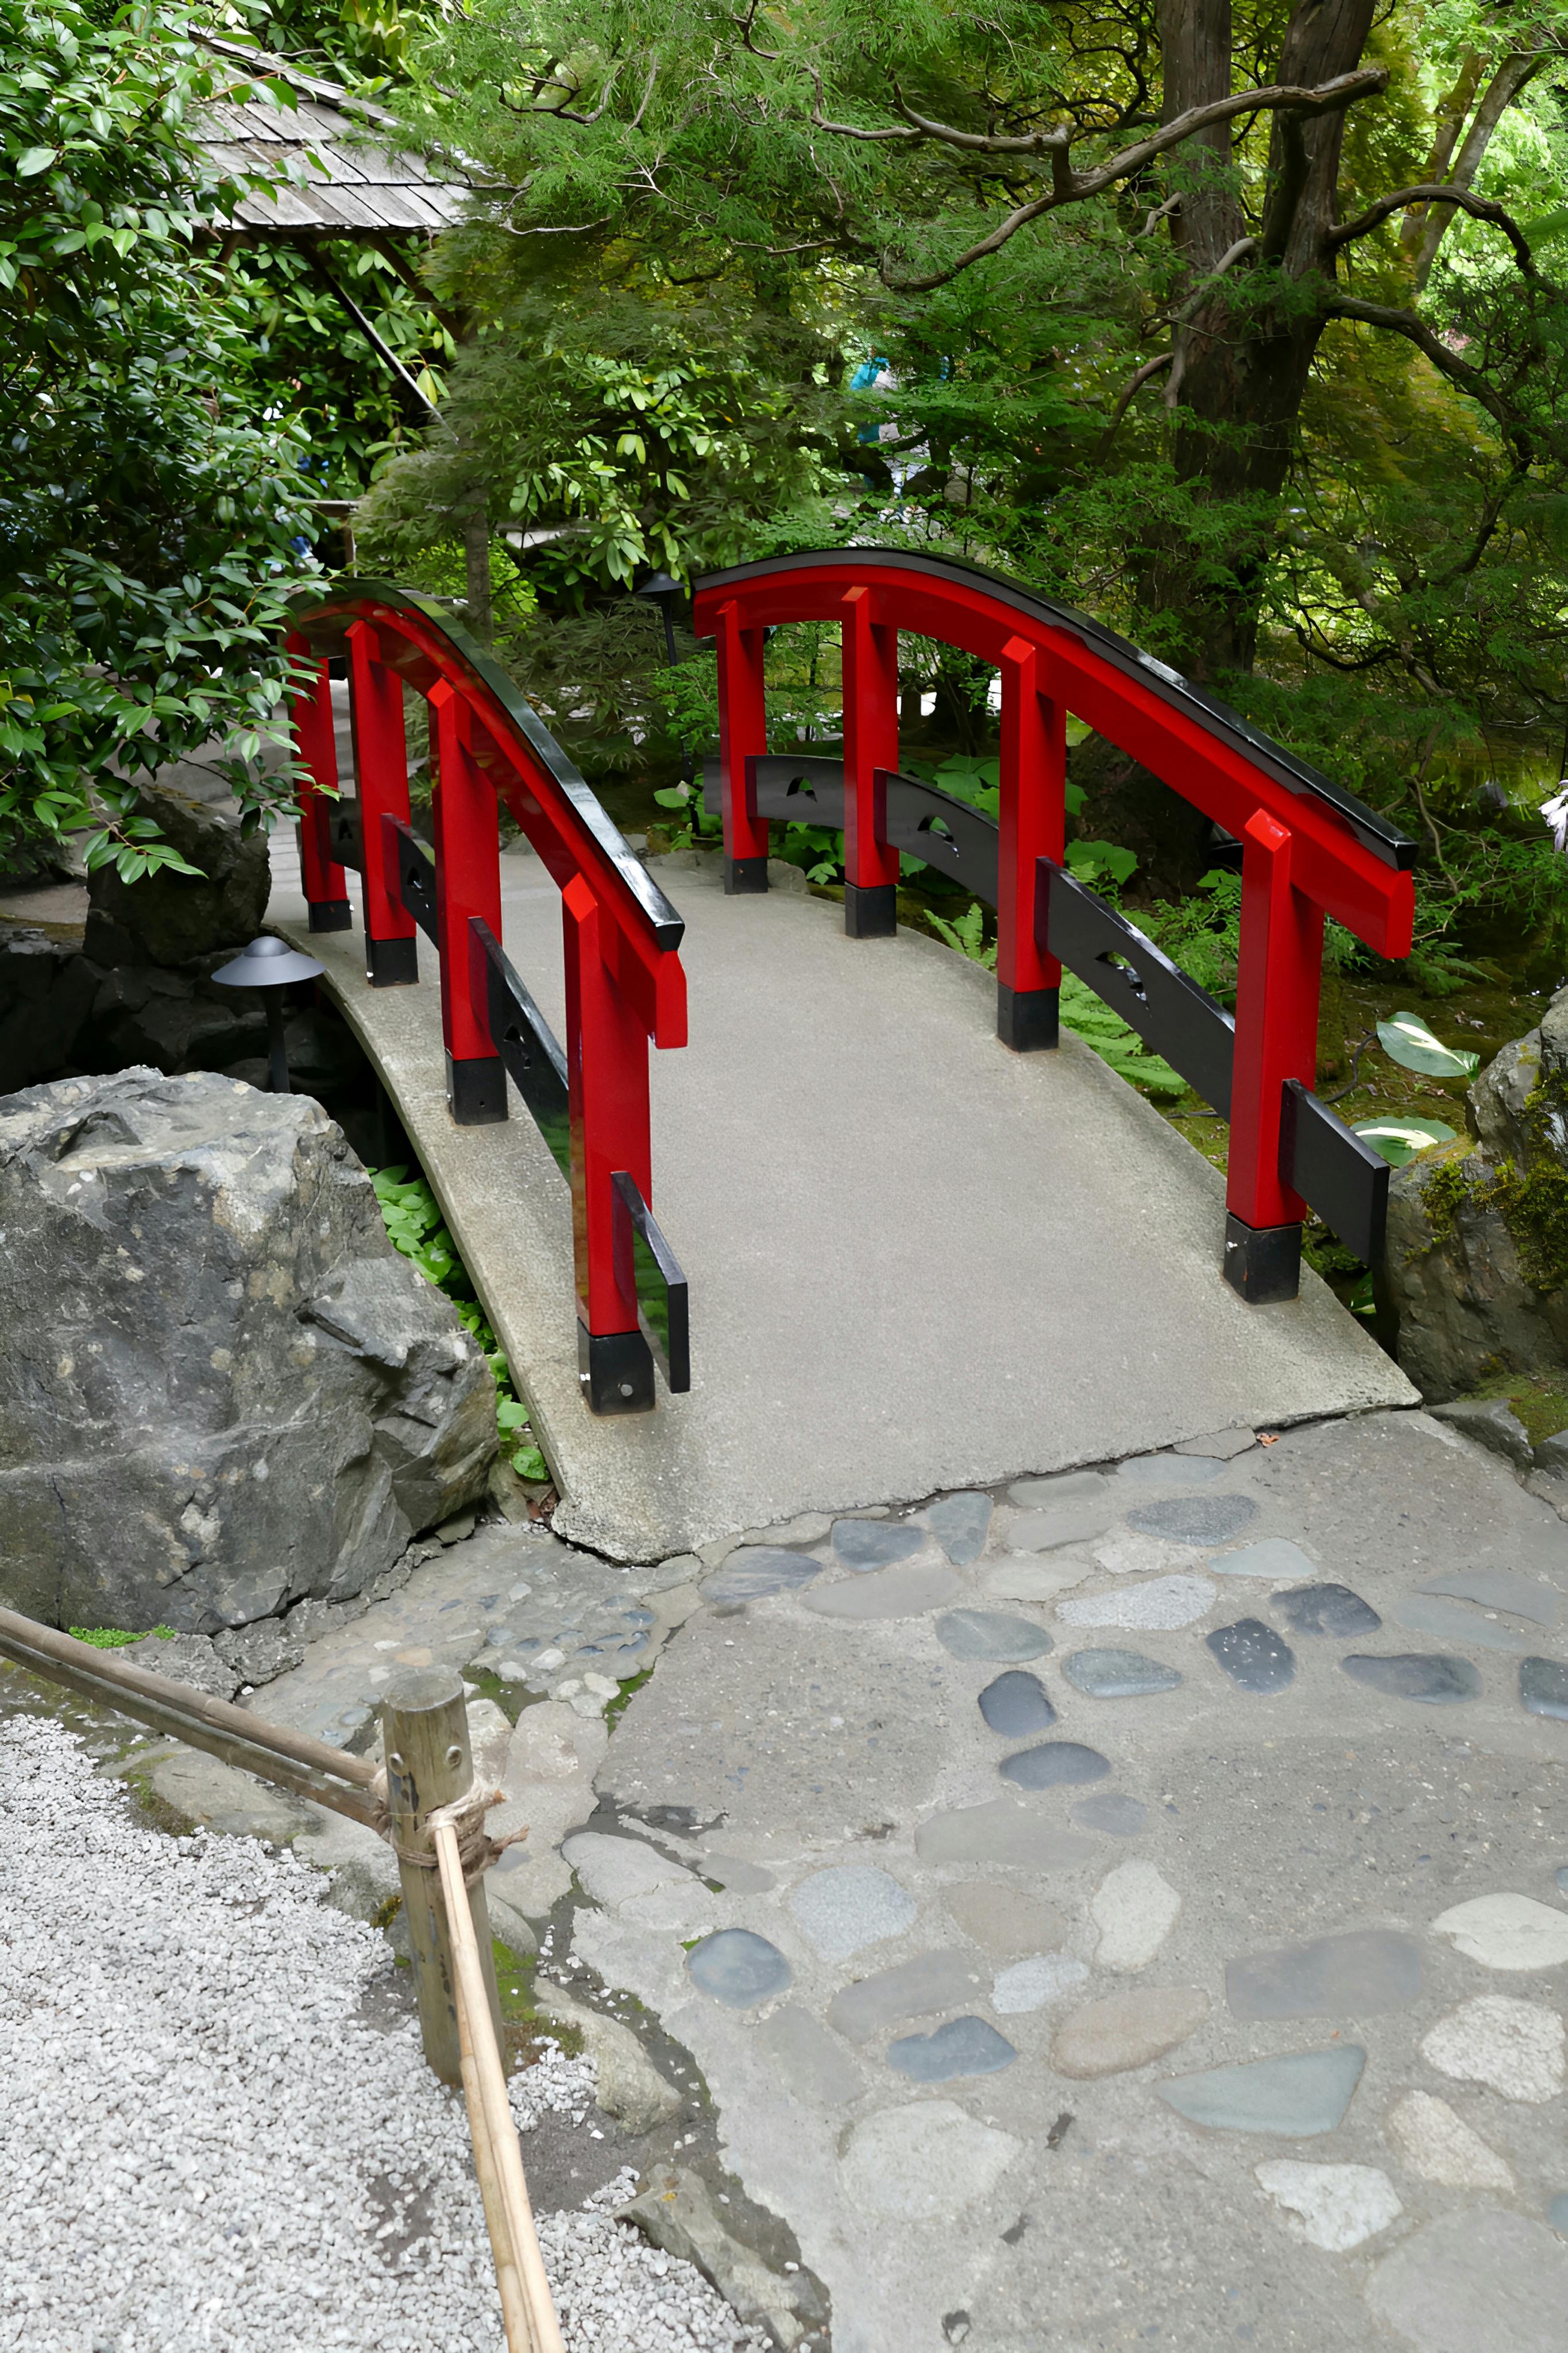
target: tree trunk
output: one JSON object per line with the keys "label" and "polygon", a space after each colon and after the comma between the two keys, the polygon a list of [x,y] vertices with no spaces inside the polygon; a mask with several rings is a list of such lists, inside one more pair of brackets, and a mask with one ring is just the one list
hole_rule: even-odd
{"label": "tree trunk", "polygon": [[491,642],[492,629],[488,512],[482,493],[465,517],[463,527],[466,582],[466,618],[469,634],[487,649]]}
{"label": "tree trunk", "polygon": [[[1507,56],[1485,90],[1447,184],[1466,192],[1471,188],[1492,137],[1505,112],[1545,62],[1545,51]],[[1424,289],[1456,208],[1436,204],[1426,207],[1415,260],[1416,289]]]}

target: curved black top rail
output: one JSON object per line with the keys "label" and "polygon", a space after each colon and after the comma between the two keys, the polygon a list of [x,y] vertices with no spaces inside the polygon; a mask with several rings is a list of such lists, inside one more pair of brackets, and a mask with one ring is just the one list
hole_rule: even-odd
{"label": "curved black top rail", "polygon": [[335,651],[357,620],[395,628],[455,684],[474,697],[482,716],[486,699],[496,708],[503,728],[490,731],[503,748],[506,725],[522,739],[531,758],[550,779],[647,920],[659,950],[676,950],[683,938],[684,921],[636,856],[594,792],[501,665],[432,598],[377,579],[353,578],[300,589],[289,601],[293,627],[319,655]]}
{"label": "curved black top rail", "polygon": [[1209,733],[1231,744],[1291,793],[1312,797],[1332,809],[1379,862],[1401,871],[1414,868],[1417,845],[1407,835],[1305,761],[1282,747],[1226,704],[1102,624],[984,565],[959,559],[867,543],[807,551],[763,559],[704,575],[693,583],[693,595],[711,596],[731,586],[833,564],[852,566],[858,561],[984,594],[1027,618],[1078,636],[1094,654],[1174,708],[1186,710]]}

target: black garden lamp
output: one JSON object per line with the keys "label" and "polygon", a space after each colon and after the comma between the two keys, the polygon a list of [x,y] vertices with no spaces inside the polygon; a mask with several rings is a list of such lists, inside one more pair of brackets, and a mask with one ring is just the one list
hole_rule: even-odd
{"label": "black garden lamp", "polygon": [[292,1092],[286,1058],[282,991],[288,984],[320,977],[325,967],[276,936],[263,936],[252,942],[237,957],[211,975],[214,981],[226,987],[257,988],[264,992],[268,1038],[269,1091],[283,1093]]}
{"label": "black garden lamp", "polygon": [[661,611],[668,667],[674,668],[678,661],[674,630],[675,601],[681,594],[679,583],[664,571],[655,573],[634,591],[638,597],[658,601]]}

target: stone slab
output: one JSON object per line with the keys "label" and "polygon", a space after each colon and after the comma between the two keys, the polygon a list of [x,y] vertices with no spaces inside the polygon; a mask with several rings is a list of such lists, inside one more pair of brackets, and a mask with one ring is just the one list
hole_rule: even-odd
{"label": "stone slab", "polygon": [[[1056,1053],[1013,1055],[995,1039],[994,983],[976,965],[912,934],[877,943],[846,939],[838,908],[805,893],[725,897],[716,860],[658,860],[657,876],[685,918],[691,1042],[652,1058],[654,1207],[693,1288],[693,1390],[644,1417],[595,1420],[580,1398],[569,1198],[553,1160],[519,1105],[506,1124],[458,1128],[447,1113],[436,956],[422,941],[417,985],[370,990],[358,931],[310,936],[281,836],[270,922],[325,965],[325,981],[387,1083],[521,1385],[562,1492],[559,1531],[616,1558],[658,1559],[731,1532],[773,1525],[804,1510],[846,1510],[1168,1446],[1203,1433],[1413,1400],[1407,1382],[1311,1272],[1297,1303],[1248,1309],[1220,1278],[1224,1190],[1218,1175],[1169,1123],[1069,1034]],[[501,860],[505,947],[559,1036],[563,1027],[559,893],[532,853],[510,848]],[[927,1291],[907,1273],[910,1234],[942,1235],[940,1345]]]}

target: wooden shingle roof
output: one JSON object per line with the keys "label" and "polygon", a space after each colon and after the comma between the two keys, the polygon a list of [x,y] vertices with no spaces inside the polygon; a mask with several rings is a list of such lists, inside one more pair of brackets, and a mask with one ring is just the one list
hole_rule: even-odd
{"label": "wooden shingle roof", "polygon": [[[470,183],[454,159],[420,157],[402,145],[404,129],[387,111],[265,54],[206,35],[202,45],[255,78],[249,89],[207,104],[193,114],[191,129],[214,164],[237,174],[289,164],[291,178],[247,195],[231,216],[231,234],[270,238],[353,238],[393,231],[433,233],[458,218]],[[296,99],[292,107],[266,86],[268,79],[286,84]],[[375,137],[378,130],[393,134],[384,144]]]}

